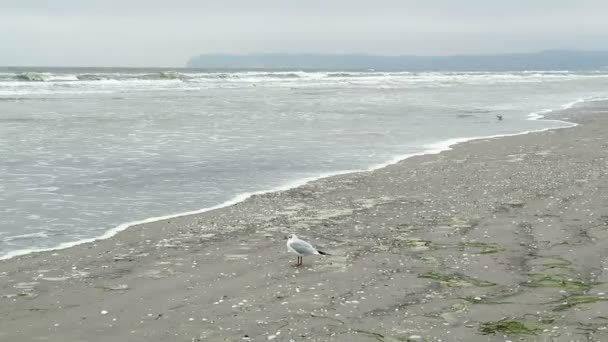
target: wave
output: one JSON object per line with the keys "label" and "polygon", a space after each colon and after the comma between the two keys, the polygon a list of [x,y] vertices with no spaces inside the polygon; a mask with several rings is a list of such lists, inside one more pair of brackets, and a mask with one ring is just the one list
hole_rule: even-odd
{"label": "wave", "polygon": [[284,78],[291,79],[289,78],[297,79],[301,78],[301,74],[295,73],[267,73],[269,74],[262,75],[262,77],[277,78]]}
{"label": "wave", "polygon": [[23,81],[42,82],[46,81],[45,80],[44,74],[33,72],[23,72],[25,73],[20,73],[14,76],[15,79]]}
{"label": "wave", "polygon": [[58,82],[91,81],[114,80],[118,81],[125,80],[181,80],[188,79],[191,77],[175,71],[164,71],[156,73],[141,74],[119,73],[86,73],[80,74],[62,73],[58,74],[43,72],[25,72],[14,74],[5,74],[0,77],[0,82],[14,80],[28,82]]}
{"label": "wave", "polygon": [[75,81],[79,81],[78,75],[70,74],[57,74],[42,72],[23,72],[14,75],[13,80],[21,81],[26,82],[48,82]]}
{"label": "wave", "polygon": [[213,86],[229,84],[258,83],[268,82],[273,85],[282,85],[281,80],[286,85],[292,85],[295,80],[312,84],[332,84],[332,82],[356,82],[355,84],[376,84],[387,87],[414,86],[424,84],[431,86],[449,86],[460,83],[483,84],[501,82],[542,82],[548,80],[569,80],[579,78],[608,78],[608,72],[599,70],[584,72],[556,71],[491,72],[416,72],[338,71],[333,72],[317,71],[249,71],[227,72],[200,72],[168,70],[149,72],[98,72],[47,72],[29,71],[17,73],[0,73],[0,87],[20,86],[10,83],[30,82],[34,83],[41,82],[57,84],[95,84],[96,82],[113,81],[119,83],[137,81],[182,81],[186,83],[193,82]]}
{"label": "wave", "polygon": [[581,103],[598,102],[603,101],[607,101],[608,97],[596,96],[591,96],[587,97],[580,98],[565,104],[556,109],[546,109],[530,113],[528,116],[527,120],[535,121],[536,120],[541,120],[554,121],[567,122],[560,120],[547,120],[546,115],[558,111],[567,110],[572,108]]}
{"label": "wave", "polygon": [[387,77],[385,76],[394,77],[400,77],[413,75],[409,72],[397,72],[393,73],[381,72],[374,72],[368,71],[366,72],[331,72],[326,74],[326,78],[344,78],[367,77]]}
{"label": "wave", "polygon": [[47,238],[49,237],[47,233],[45,232],[37,232],[35,233],[24,234],[18,235],[9,236],[2,238],[3,243],[4,242],[9,242],[19,240],[27,240],[36,239]]}
{"label": "wave", "polygon": [[[202,209],[149,218],[142,220],[124,223],[117,226],[96,237],[61,243],[55,247],[22,249],[11,251],[4,255],[0,256],[0,260],[6,260],[15,257],[40,252],[59,250],[110,238],[122,231],[134,226],[180,217],[204,213],[210,211],[231,206],[244,201],[254,196],[293,189],[324,178],[360,172],[371,172],[416,156],[436,154],[453,149],[455,145],[474,140],[502,138],[559,129],[575,127],[577,123],[559,120],[546,120],[564,124],[559,127],[545,128],[520,132],[483,136],[452,138],[439,141],[434,143],[423,145],[423,151],[396,156],[386,162],[375,164],[367,168],[338,171],[305,178],[290,182],[280,186],[266,190],[242,193],[220,204]],[[545,120],[543,116],[534,113],[545,113],[571,108],[579,103],[606,100],[606,98],[581,98],[563,105],[556,109],[549,109],[529,114],[529,120]]]}
{"label": "wave", "polygon": [[164,72],[160,72],[159,75],[161,79],[180,79],[184,76],[180,74],[181,73],[170,71],[166,71]]}
{"label": "wave", "polygon": [[179,213],[162,216],[148,218],[143,220],[129,222],[121,224],[107,231],[100,236],[71,242],[64,242],[55,247],[43,248],[35,248],[23,249],[11,251],[4,255],[0,256],[0,260],[6,260],[15,257],[33,253],[51,251],[64,249],[87,243],[89,243],[110,238],[122,231],[130,227],[148,223],[186,216],[198,214],[230,206],[244,201],[254,196],[269,193],[283,191],[302,186],[313,181],[332,176],[356,172],[361,170],[348,170],[335,173],[322,174],[318,176],[306,178],[283,185],[269,190],[243,193],[235,196],[231,199],[215,206],[205,208],[198,210]]}
{"label": "wave", "polygon": [[107,79],[107,78],[97,74],[81,74],[76,76],[79,81],[96,81],[103,80]]}

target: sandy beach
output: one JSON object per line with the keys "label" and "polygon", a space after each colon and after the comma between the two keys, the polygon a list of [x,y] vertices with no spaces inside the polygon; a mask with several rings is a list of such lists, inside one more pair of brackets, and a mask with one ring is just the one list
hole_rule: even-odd
{"label": "sandy beach", "polygon": [[[375,171],[330,177],[290,190],[256,196],[232,206],[204,213],[131,227],[112,238],[57,251],[37,253],[0,261],[0,341],[421,341],[608,341],[608,103],[597,102],[554,115],[581,124],[577,127],[511,137],[471,141],[436,155],[417,156]],[[327,257],[304,257],[304,267],[293,267],[297,257],[286,252],[285,236],[293,232],[329,253]]]}

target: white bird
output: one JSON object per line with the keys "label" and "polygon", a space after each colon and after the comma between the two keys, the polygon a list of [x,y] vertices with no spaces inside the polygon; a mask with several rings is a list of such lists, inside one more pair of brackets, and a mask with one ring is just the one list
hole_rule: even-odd
{"label": "white bird", "polygon": [[306,241],[300,239],[294,234],[288,235],[287,247],[289,251],[298,255],[298,260],[296,266],[302,265],[303,261],[303,256],[308,255],[331,255],[322,251],[318,250]]}

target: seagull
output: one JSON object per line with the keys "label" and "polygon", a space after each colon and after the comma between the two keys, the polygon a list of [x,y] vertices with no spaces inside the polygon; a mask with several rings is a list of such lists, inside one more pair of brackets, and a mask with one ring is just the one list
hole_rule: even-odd
{"label": "seagull", "polygon": [[306,241],[300,239],[294,234],[288,235],[287,247],[289,251],[294,253],[298,255],[298,260],[296,266],[301,266],[303,262],[303,256],[310,255],[331,255],[329,254],[318,250]]}

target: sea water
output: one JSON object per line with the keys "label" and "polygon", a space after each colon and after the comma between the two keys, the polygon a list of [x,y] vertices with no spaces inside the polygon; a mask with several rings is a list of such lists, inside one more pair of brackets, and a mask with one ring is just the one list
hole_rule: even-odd
{"label": "sea water", "polygon": [[0,69],[0,259],[37,250],[57,248],[112,235],[132,222],[220,206],[246,198],[247,194],[292,186],[321,176],[373,168],[414,154],[440,150],[450,144],[473,137],[497,136],[570,126],[567,122],[541,119],[547,111],[566,107],[580,101],[608,97],[608,72],[568,72],[460,73],[252,71],[226,72],[221,71],[133,69]]}

